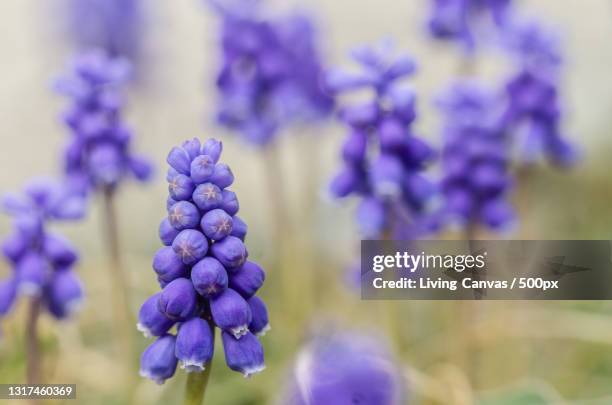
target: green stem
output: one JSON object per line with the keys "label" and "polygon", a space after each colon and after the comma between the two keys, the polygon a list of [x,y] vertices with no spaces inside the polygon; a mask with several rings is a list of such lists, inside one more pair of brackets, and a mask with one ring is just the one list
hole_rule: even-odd
{"label": "green stem", "polygon": [[[205,370],[201,372],[192,372],[188,374],[186,386],[184,405],[202,405],[204,400],[205,395],[212,367],[212,359],[206,366]],[[214,344],[215,337],[214,333],[215,329],[213,327],[213,346]]]}
{"label": "green stem", "polygon": [[112,303],[115,321],[116,332],[121,339],[118,339],[121,358],[125,359],[126,362],[132,360],[132,331],[134,323],[131,318],[131,310],[129,304],[129,283],[122,265],[121,259],[119,239],[118,222],[114,201],[115,191],[110,188],[106,188],[103,192],[104,213],[102,218],[110,262],[109,271],[110,275]]}
{"label": "green stem", "polygon": [[40,350],[38,338],[38,329],[37,327],[41,304],[41,297],[33,297],[31,300],[28,315],[26,327],[27,364],[27,384],[38,384],[41,382],[40,371],[41,366],[40,355]]}

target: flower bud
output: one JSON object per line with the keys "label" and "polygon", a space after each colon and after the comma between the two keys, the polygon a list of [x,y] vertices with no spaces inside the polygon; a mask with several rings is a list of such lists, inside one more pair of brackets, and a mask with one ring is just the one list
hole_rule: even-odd
{"label": "flower bud", "polygon": [[350,162],[358,163],[362,162],[365,158],[366,152],[367,151],[368,137],[366,132],[359,130],[354,130],[346,140],[343,145],[342,150],[342,155],[345,161]]}
{"label": "flower bud", "polygon": [[139,311],[137,328],[145,337],[158,336],[162,336],[173,326],[175,322],[171,320],[161,312],[160,312],[158,303],[161,293],[156,293],[144,302]]}
{"label": "flower bud", "polygon": [[222,338],[226,362],[229,368],[235,371],[242,373],[245,377],[249,377],[254,374],[261,372],[265,369],[264,360],[264,353],[263,348],[258,340],[253,334],[249,332],[238,340],[228,333],[223,330]]}
{"label": "flower bud", "polygon": [[254,334],[259,337],[265,335],[271,328],[269,324],[269,320],[268,313],[266,306],[262,299],[256,296],[253,296],[246,301],[250,307],[252,315],[252,319],[249,328],[250,332]]}
{"label": "flower bud", "polygon": [[235,291],[228,288],[224,292],[210,300],[210,308],[213,319],[216,325],[223,330],[229,332],[238,339],[248,332],[248,326],[252,319],[250,308],[246,301]]}
{"label": "flower bud", "polygon": [[181,146],[186,151],[188,155],[191,160],[195,159],[196,157],[200,155],[201,144],[198,138],[194,138],[190,140],[188,140],[183,142]]}
{"label": "flower bud", "polygon": [[153,269],[157,274],[159,280],[168,283],[174,279],[187,277],[188,270],[187,267],[174,251],[171,247],[163,247],[157,251],[154,257],[153,264]]}
{"label": "flower bud", "polygon": [[207,363],[211,362],[214,351],[214,347],[213,332],[208,322],[200,318],[196,317],[182,323],[178,329],[175,350],[175,355],[179,361],[180,367],[188,372],[200,372],[204,370]]}
{"label": "flower bud", "polygon": [[178,202],[179,201],[174,200],[171,196],[168,196],[166,200],[166,210],[169,211],[172,206]]}
{"label": "flower bud", "polygon": [[205,235],[209,238],[216,241],[222,239],[231,233],[233,222],[231,216],[221,209],[214,209],[204,214],[201,221],[201,227]]}
{"label": "flower bud", "polygon": [[136,156],[130,157],[128,162],[129,168],[135,178],[141,181],[145,181],[149,180],[152,176],[153,172],[153,168],[150,162],[144,158]]}
{"label": "flower bud", "polygon": [[204,144],[202,148],[202,154],[210,156],[215,163],[217,163],[220,157],[222,150],[222,143],[213,138],[207,140]]}
{"label": "flower bud", "polygon": [[235,215],[239,210],[239,203],[237,197],[235,193],[229,190],[222,190],[222,203],[221,208],[231,216]]}
{"label": "flower bud", "polygon": [[357,189],[359,185],[359,177],[358,173],[355,168],[348,166],[335,176],[330,185],[330,191],[333,196],[339,198],[346,197]]}
{"label": "flower bud", "polygon": [[193,316],[197,307],[197,300],[196,293],[190,280],[185,278],[179,278],[168,283],[159,296],[158,304],[158,308],[160,312],[170,319],[176,321],[183,321]]}
{"label": "flower bud", "polygon": [[0,281],[0,316],[6,315],[11,309],[15,300],[17,291],[17,280],[13,277]]}
{"label": "flower bud", "polygon": [[5,239],[2,243],[2,252],[6,258],[15,264],[21,259],[27,250],[28,246],[28,242],[23,236],[18,233],[14,233]]}
{"label": "flower bud", "polygon": [[75,250],[70,243],[66,239],[55,234],[48,233],[45,236],[43,243],[43,250],[44,254],[53,264],[57,268],[65,268],[74,264],[77,259],[77,255]]}
{"label": "flower bud", "polygon": [[168,218],[164,218],[160,224],[158,233],[160,239],[165,246],[170,246],[175,238],[178,234],[180,230],[178,230],[172,226]]}
{"label": "flower bud", "polygon": [[482,207],[481,215],[484,222],[493,229],[500,229],[509,224],[514,218],[513,210],[509,203],[501,198],[500,199],[489,201]]}
{"label": "flower bud", "polygon": [[228,285],[228,276],[226,270],[220,262],[211,257],[206,257],[193,266],[191,273],[191,280],[197,292],[205,298],[209,298],[218,295],[226,289]]}
{"label": "flower bud", "polygon": [[42,289],[47,280],[51,272],[51,269],[48,262],[40,255],[33,253],[28,253],[18,263],[17,268],[18,282],[19,280],[18,289],[19,293],[30,296],[38,296],[42,291]]}
{"label": "flower bud", "polygon": [[362,235],[367,238],[375,237],[381,234],[387,222],[386,219],[386,212],[384,204],[381,200],[373,197],[363,198],[357,209],[356,218]]}
{"label": "flower bud", "polygon": [[231,185],[234,180],[234,176],[229,166],[223,163],[218,163],[215,167],[211,178],[211,182],[215,184],[222,189],[227,187]]}
{"label": "flower bud", "polygon": [[248,227],[246,223],[240,218],[238,216],[234,216],[233,218],[232,229],[231,235],[236,237],[243,241],[244,242],[248,229]]}
{"label": "flower bud", "polygon": [[185,264],[192,264],[202,259],[206,254],[208,250],[208,242],[205,236],[199,231],[188,229],[180,232],[174,240],[172,244],[172,247],[177,254]]}
{"label": "flower bud", "polygon": [[199,184],[209,180],[212,175],[214,170],[215,164],[211,157],[207,155],[200,155],[195,158],[191,163],[191,179],[197,184]]}
{"label": "flower bud", "polygon": [[185,175],[190,175],[190,170],[191,160],[187,152],[183,148],[177,147],[173,147],[169,154],[167,158],[167,163],[178,172]]}
{"label": "flower bud", "polygon": [[265,279],[265,274],[262,268],[257,264],[251,261],[247,261],[233,273],[229,281],[229,287],[236,291],[246,299],[252,297],[263,284]]}
{"label": "flower bud", "polygon": [[195,187],[194,183],[191,178],[183,174],[178,174],[172,178],[169,182],[168,189],[171,197],[176,200],[186,200],[190,199],[193,193]]}
{"label": "flower bud", "polygon": [[116,145],[108,142],[95,145],[92,149],[89,156],[89,168],[96,183],[103,185],[113,185],[117,184],[121,177],[122,171],[122,160]]}
{"label": "flower bud", "polygon": [[381,154],[372,164],[370,176],[372,184],[377,195],[385,197],[399,195],[401,191],[401,184],[404,173],[402,162],[394,156],[387,154]]}
{"label": "flower bud", "polygon": [[210,183],[205,183],[196,187],[195,191],[193,193],[192,198],[195,203],[201,210],[206,211],[220,207],[222,203],[222,196],[220,188],[214,184]]}
{"label": "flower bud", "polygon": [[175,229],[179,230],[195,228],[198,226],[200,219],[200,213],[196,206],[187,201],[180,201],[171,206],[169,212],[168,219],[170,223]]}
{"label": "flower bud", "polygon": [[79,309],[83,300],[83,289],[80,281],[74,271],[58,271],[54,272],[48,286],[45,291],[46,295],[46,302],[49,310],[55,317],[60,319],[68,317]]}
{"label": "flower bud", "polygon": [[381,149],[386,152],[398,150],[404,146],[408,135],[406,129],[397,118],[388,117],[382,121],[379,128],[379,138]]}
{"label": "flower bud", "polygon": [[175,346],[176,338],[172,335],[167,334],[159,338],[145,349],[141,357],[140,375],[150,379],[159,384],[163,384],[168,379],[174,375],[177,364],[177,359],[175,355]]}
{"label": "flower bud", "polygon": [[211,247],[212,255],[216,258],[228,269],[232,269],[241,266],[246,260],[248,256],[248,253],[244,244],[241,240],[233,236],[229,236],[215,243]]}

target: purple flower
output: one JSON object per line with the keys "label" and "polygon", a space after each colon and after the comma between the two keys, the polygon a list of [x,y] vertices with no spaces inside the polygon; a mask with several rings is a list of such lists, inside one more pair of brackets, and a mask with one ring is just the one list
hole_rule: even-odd
{"label": "purple flower", "polygon": [[266,145],[274,139],[278,131],[292,124],[319,120],[329,114],[333,106],[333,100],[325,91],[322,85],[322,64],[317,42],[316,31],[310,18],[301,14],[283,16],[275,19],[263,17],[258,2],[245,0],[226,3],[210,1],[222,20],[220,42],[222,65],[216,82],[220,97],[218,117],[220,123],[242,135],[247,141],[257,145]]}
{"label": "purple flower", "polygon": [[252,318],[251,322],[249,325],[249,330],[257,336],[262,336],[266,334],[271,328],[269,324],[269,320],[267,308],[264,302],[258,297],[254,295],[250,298],[247,301],[251,310]]}
{"label": "purple flower", "polygon": [[503,28],[507,25],[511,0],[431,0],[431,12],[428,27],[432,36],[438,39],[461,42],[468,50],[472,50],[476,45],[476,32],[488,27]]}
{"label": "purple flower", "polygon": [[242,373],[245,377],[249,377],[254,374],[261,372],[265,369],[264,360],[264,351],[258,339],[249,331],[239,339],[227,332],[223,331],[222,338],[226,362],[229,368],[235,371]]}
{"label": "purple flower", "polygon": [[176,337],[172,335],[166,334],[159,338],[145,349],[141,357],[140,375],[150,379],[159,384],[163,384],[168,379],[174,375],[178,361],[175,355]]}
{"label": "purple flower", "polygon": [[220,295],[211,299],[210,303],[211,315],[216,325],[222,330],[230,332],[234,337],[238,339],[249,331],[248,326],[252,319],[252,315],[248,303],[235,291],[228,288],[223,291]]}
{"label": "purple flower", "polygon": [[143,333],[145,337],[157,336],[161,336],[167,333],[170,328],[175,324],[175,322],[162,313],[159,309],[159,305],[158,304],[161,293],[156,293],[144,302],[139,312],[138,319],[137,329]]}
{"label": "purple flower", "polygon": [[[361,233],[365,238],[397,237],[413,237],[417,231],[420,216],[425,209],[425,205],[432,193],[428,181],[418,175],[434,155],[431,148],[414,136],[411,126],[415,118],[415,96],[412,90],[406,87],[403,80],[415,72],[415,63],[411,58],[404,56],[393,56],[390,44],[384,43],[377,47],[360,47],[353,52],[353,58],[359,67],[354,71],[333,71],[328,76],[329,87],[342,94],[357,90],[369,90],[372,95],[368,100],[342,107],[339,117],[349,131],[342,148],[342,168],[330,183],[330,191],[335,198],[343,198],[354,195],[358,196],[363,200],[356,214]],[[409,180],[418,177],[422,182],[417,190]]]}
{"label": "purple flower", "polygon": [[205,369],[205,365],[212,360],[214,349],[213,332],[209,323],[202,319],[196,317],[182,323],[178,330],[175,349],[175,354],[182,368],[189,372],[200,372]]}
{"label": "purple flower", "polygon": [[2,201],[2,207],[13,219],[13,233],[2,242],[2,253],[12,267],[13,273],[9,278],[0,282],[0,316],[6,315],[12,307],[18,294],[39,296],[51,314],[58,319],[68,317],[79,308],[83,295],[81,283],[72,269],[79,257],[71,243],[59,235],[48,231],[46,226],[50,221],[80,219],[84,214],[84,201],[82,197],[74,195],[68,187],[47,179],[37,179],[27,184],[22,194],[7,194]]}
{"label": "purple flower", "polygon": [[47,285],[45,293],[46,303],[49,310],[56,318],[60,319],[68,317],[77,311],[81,306],[83,298],[83,291],[81,283],[74,271],[67,270],[63,270],[57,272]]}
{"label": "purple flower", "polygon": [[543,156],[547,157],[553,163],[562,167],[572,166],[578,158],[578,153],[575,147],[565,139],[562,129],[563,112],[559,76],[562,59],[558,37],[539,23],[531,22],[515,25],[508,35],[507,46],[514,55],[519,69],[508,81],[506,87],[506,106],[501,124],[512,137],[520,152],[519,160],[527,164],[533,163]]}
{"label": "purple flower", "polygon": [[146,181],[150,176],[152,168],[142,157],[134,155],[131,149],[132,133],[122,121],[121,113],[124,103],[121,94],[121,89],[130,74],[130,65],[125,59],[110,57],[105,51],[96,50],[84,53],[75,59],[71,67],[71,72],[59,79],[56,84],[57,91],[70,99],[70,105],[62,117],[72,136],[66,146],[64,157],[66,174],[75,191],[85,193],[92,189],[116,187],[124,177],[130,174],[140,181]]}
{"label": "purple flower", "polygon": [[265,273],[261,267],[255,263],[247,260],[240,268],[232,273],[232,277],[229,284],[229,287],[236,291],[246,299],[252,297],[263,284],[265,280]]}
{"label": "purple flower", "polygon": [[183,321],[192,317],[196,312],[198,304],[196,292],[190,280],[186,278],[177,278],[166,285],[162,291],[158,301],[158,308],[160,312],[170,319],[176,321]]}
{"label": "purple flower", "polygon": [[199,294],[205,298],[210,298],[221,294],[228,286],[228,276],[227,272],[221,263],[213,257],[205,257],[192,267],[191,274],[191,279],[195,289]]}
{"label": "purple flower", "polygon": [[[441,184],[441,191],[445,198],[444,214],[447,218],[470,226],[482,223],[491,228],[498,229],[509,224],[513,218],[513,211],[506,199],[511,183],[509,168],[509,146],[503,130],[496,121],[499,100],[476,83],[467,81],[454,84],[438,103],[444,117],[442,161],[443,178]],[[491,204],[495,204],[496,209],[490,209]]]}
{"label": "purple flower", "polygon": [[[262,287],[265,277],[264,271],[256,263],[246,262],[248,254],[244,241],[247,231],[247,225],[237,216],[239,205],[236,194],[227,188],[233,183],[234,177],[229,167],[219,161],[223,145],[212,138],[203,143],[194,138],[171,150],[167,160],[170,167],[167,178],[171,183],[178,175],[193,182],[193,192],[189,195],[174,194],[167,201],[168,217],[159,225],[159,236],[164,246],[154,255],[153,266],[163,290],[146,300],[140,310],[137,328],[147,336],[163,336],[143,354],[141,362],[141,375],[162,382],[173,375],[177,360],[186,371],[201,372],[212,359],[215,328],[222,330],[227,363],[230,368],[247,375],[263,370],[263,349],[254,334],[262,335],[269,329],[267,310],[262,300],[253,295]],[[17,258],[21,253],[20,245],[11,241],[3,248]],[[176,323],[177,329],[176,341],[168,332]],[[0,289],[0,305],[2,302],[2,289]],[[225,333],[233,339],[226,340]],[[168,352],[171,348],[172,356]]]}
{"label": "purple flower", "polygon": [[365,405],[397,405],[405,403],[404,385],[401,380],[401,372],[394,363],[391,356],[384,349],[382,343],[378,340],[355,334],[319,335],[299,352],[295,365],[290,386],[283,403],[289,405],[326,404],[350,404],[357,403]]}

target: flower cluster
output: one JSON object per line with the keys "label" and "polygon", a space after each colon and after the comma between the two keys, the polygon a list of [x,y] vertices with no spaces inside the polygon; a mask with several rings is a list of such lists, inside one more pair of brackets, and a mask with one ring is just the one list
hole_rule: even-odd
{"label": "flower cluster", "polygon": [[77,191],[85,193],[94,188],[114,189],[127,174],[133,174],[138,180],[145,181],[150,177],[152,168],[148,162],[141,157],[133,155],[131,150],[132,132],[121,120],[121,111],[124,102],[120,93],[120,88],[128,76],[130,69],[129,63],[123,59],[110,57],[102,51],[96,50],[83,54],[74,61],[71,74],[59,79],[56,84],[57,90],[71,99],[71,103],[63,118],[72,134],[65,150],[65,171],[70,182]]}
{"label": "flower cluster", "polygon": [[560,105],[559,86],[559,69],[562,61],[558,38],[539,24],[532,22],[515,25],[508,36],[508,45],[515,54],[519,65],[518,72],[511,77],[507,84],[507,105],[502,124],[516,139],[520,146],[521,160],[527,163],[532,163],[542,155],[546,156],[554,163],[562,167],[570,166],[576,161],[577,153],[573,145],[568,142],[561,133],[562,110]]}
{"label": "flower cluster", "polygon": [[443,131],[444,143],[441,159],[443,174],[441,190],[445,198],[444,214],[452,219],[471,226],[482,223],[491,228],[498,229],[508,224],[513,216],[513,211],[506,198],[511,182],[508,172],[509,166],[508,143],[503,130],[499,127],[497,118],[499,99],[474,82],[465,82],[455,83],[439,102],[439,106],[444,116],[444,127]]}
{"label": "flower cluster", "polygon": [[326,404],[356,404],[397,405],[406,403],[405,387],[400,377],[401,373],[392,360],[391,355],[381,348],[380,341],[363,335],[344,333],[340,334],[329,334],[318,336],[300,351],[293,369],[292,380],[283,403],[289,405]]}
{"label": "flower cluster", "polygon": [[433,149],[413,134],[411,125],[415,119],[415,95],[412,89],[406,87],[400,80],[414,73],[415,65],[410,57],[393,58],[389,49],[383,48],[362,48],[354,51],[354,58],[362,68],[357,72],[338,71],[330,73],[328,78],[329,86],[336,91],[346,93],[355,90],[372,90],[372,95],[368,100],[350,104],[342,108],[339,115],[341,120],[350,130],[342,148],[343,167],[331,183],[331,192],[334,197],[340,198],[358,194],[362,199],[357,211],[357,219],[364,237],[379,237],[384,236],[407,237],[420,226],[415,216],[425,208],[425,203],[434,191],[432,185],[421,173],[425,166],[434,156]]}
{"label": "flower cluster", "polygon": [[73,268],[77,260],[77,253],[70,243],[60,235],[47,230],[47,222],[54,220],[73,220],[81,218],[84,212],[84,201],[68,192],[65,187],[46,179],[39,179],[27,185],[23,194],[7,194],[3,200],[3,209],[13,217],[13,232],[2,242],[2,254],[11,265],[14,273],[8,278],[0,282],[0,316],[5,316],[11,309],[18,295],[38,297],[52,315],[57,318],[66,318],[78,308],[83,296],[82,286]]}
{"label": "flower cluster", "polygon": [[[141,358],[141,375],[162,383],[173,375],[178,361],[186,371],[202,371],[213,355],[215,325],[221,332],[227,366],[248,376],[264,369],[263,349],[256,336],[264,334],[269,328],[267,310],[262,300],[254,295],[264,282],[265,274],[259,265],[247,259],[248,254],[244,242],[248,226],[236,215],[240,206],[234,192],[227,189],[235,179],[227,164],[218,163],[222,149],[221,142],[209,138],[202,146],[197,138],[171,150],[167,160],[171,167],[168,173],[169,190],[168,215],[160,224],[159,236],[165,246],[156,253],[152,265],[163,290],[146,300],[140,310],[138,328],[147,336],[157,336],[157,340],[146,349]],[[168,332],[177,323],[177,335]]]}
{"label": "flower cluster", "polygon": [[85,49],[96,48],[104,49],[109,55],[125,57],[135,60],[140,52],[140,32],[143,20],[140,0],[69,0],[68,26],[70,34],[77,42],[79,46]]}
{"label": "flower cluster", "polygon": [[494,26],[501,27],[505,25],[511,0],[432,0],[432,4],[431,13],[428,25],[430,33],[436,38],[444,40],[448,40],[462,42],[468,50],[473,49],[476,44],[476,38],[475,31],[478,25],[482,25],[482,21],[490,20]]}
{"label": "flower cluster", "polygon": [[236,131],[251,143],[263,146],[272,141],[280,129],[294,123],[302,123],[319,119],[329,114],[333,106],[332,98],[323,90],[321,60],[317,47],[314,27],[308,17],[300,14],[285,16],[276,20],[260,18],[259,1],[239,0],[228,8],[213,2],[223,21],[221,38],[222,64],[216,83],[220,95],[218,117],[220,124]]}

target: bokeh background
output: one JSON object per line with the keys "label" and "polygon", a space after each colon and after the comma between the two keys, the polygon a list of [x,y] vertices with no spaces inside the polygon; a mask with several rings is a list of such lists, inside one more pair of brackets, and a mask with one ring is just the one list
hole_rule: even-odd
{"label": "bokeh background", "polygon": [[[289,220],[283,223],[283,240],[276,240],[270,192],[266,186],[265,156],[216,125],[214,77],[220,61],[217,46],[218,20],[201,2],[147,0],[143,63],[138,81],[128,90],[129,106],[125,118],[137,133],[135,149],[148,155],[158,169],[156,180],[148,184],[124,183],[117,203],[124,263],[128,273],[134,317],[141,302],[158,288],[150,263],[158,246],[157,227],[166,210],[165,157],[171,147],[190,137],[217,137],[224,142],[223,160],[231,166],[237,178],[233,188],[241,202],[241,215],[249,225],[248,245],[251,257],[266,266],[270,280],[261,292],[271,311],[272,331],[263,339],[268,370],[248,381],[224,367],[220,349],[215,359],[207,399],[212,404],[277,404],[297,350],[313,331],[325,327],[356,329],[379,335],[381,345],[388,345],[406,378],[414,403],[435,404],[612,404],[612,304],[607,302],[484,302],[465,304],[446,302],[363,303],[347,281],[346,270],[358,252],[358,235],[352,220],[353,204],[331,202],[324,192],[336,165],[343,128],[333,120],[282,135],[276,150],[282,161],[281,180]],[[569,138],[581,148],[582,161],[569,172],[540,167],[513,191],[520,220],[512,232],[497,237],[533,239],[610,239],[612,234],[612,135],[612,82],[609,78],[612,61],[612,4],[606,0],[525,0],[520,3],[534,15],[543,16],[561,31],[565,43],[566,65],[563,87],[567,109],[565,124]],[[64,71],[72,50],[65,40],[61,1],[3,0],[0,4],[0,95],[0,192],[18,190],[26,179],[43,174],[60,175],[59,157],[67,135],[58,118],[65,101],[50,90],[53,78]],[[78,404],[167,403],[181,400],[186,375],[182,372],[162,386],[137,377],[137,357],[131,359],[133,371],[127,372],[114,351],[107,262],[100,226],[101,201],[94,200],[86,221],[60,227],[82,253],[78,270],[88,291],[86,303],[76,319],[56,324],[44,315],[41,330],[46,381],[78,384]],[[272,1],[279,10],[303,7],[317,16],[325,57],[332,67],[346,63],[346,52],[355,45],[392,37],[398,49],[409,51],[418,61],[419,70],[413,81],[419,95],[417,130],[437,147],[440,121],[431,101],[455,76],[461,59],[460,50],[432,43],[424,31],[428,1],[368,0]],[[26,307],[22,301],[14,315],[2,321],[3,338],[0,344],[0,383],[23,383],[25,372],[23,329]],[[500,55],[490,52],[478,58],[477,74],[495,85],[508,71]],[[0,237],[8,234],[10,223],[6,216],[0,219]],[[8,274],[8,265],[0,262],[0,275]],[[281,266],[272,266],[281,248]],[[148,343],[138,335],[139,351]],[[124,387],[127,380],[133,388],[130,395]]]}

